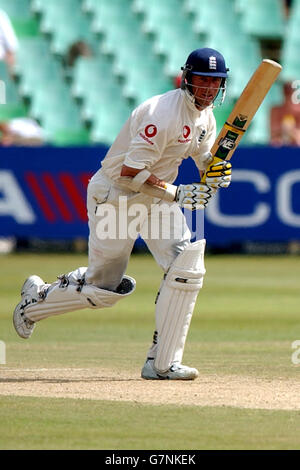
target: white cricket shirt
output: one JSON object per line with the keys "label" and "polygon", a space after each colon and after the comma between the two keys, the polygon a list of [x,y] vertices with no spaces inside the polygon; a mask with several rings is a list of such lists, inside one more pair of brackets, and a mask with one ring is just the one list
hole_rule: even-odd
{"label": "white cricket shirt", "polygon": [[195,107],[189,100],[184,91],[180,89],[175,89],[164,94],[152,97],[137,107],[126,122],[102,162],[102,167],[106,175],[116,181],[120,176],[121,169],[123,164],[138,169],[146,169],[159,178],[169,183],[173,183],[178,173],[178,168],[183,160],[191,156],[194,160],[199,170],[205,170],[207,165],[207,155],[216,139],[216,122],[211,107],[207,108],[200,112]]}

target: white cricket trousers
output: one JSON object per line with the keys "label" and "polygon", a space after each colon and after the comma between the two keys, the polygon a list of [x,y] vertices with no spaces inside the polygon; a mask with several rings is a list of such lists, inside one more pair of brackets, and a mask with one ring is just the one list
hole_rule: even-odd
{"label": "white cricket trousers", "polygon": [[131,252],[138,234],[141,235],[158,264],[166,273],[174,260],[190,243],[191,234],[182,211],[176,203],[170,203],[122,188],[105,175],[102,168],[89,181],[87,196],[87,204],[89,223],[89,261],[85,279],[88,284],[92,284],[103,289],[114,290],[118,287],[125,273]]}

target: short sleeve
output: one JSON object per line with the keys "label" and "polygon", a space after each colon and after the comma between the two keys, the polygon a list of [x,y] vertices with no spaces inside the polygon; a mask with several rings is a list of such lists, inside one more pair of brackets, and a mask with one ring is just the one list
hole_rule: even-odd
{"label": "short sleeve", "polygon": [[131,140],[129,148],[124,161],[125,165],[140,169],[150,169],[161,157],[167,144],[167,120],[163,119],[158,110],[152,111],[150,104],[136,109],[132,116],[130,129],[131,135]]}

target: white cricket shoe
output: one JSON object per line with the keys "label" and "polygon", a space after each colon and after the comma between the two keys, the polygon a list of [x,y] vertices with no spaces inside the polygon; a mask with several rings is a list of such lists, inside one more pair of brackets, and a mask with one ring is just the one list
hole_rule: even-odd
{"label": "white cricket shoe", "polygon": [[31,335],[35,326],[35,322],[26,317],[25,311],[27,306],[32,304],[38,302],[39,298],[39,293],[41,289],[46,283],[39,277],[35,275],[33,275],[26,279],[22,287],[21,292],[21,300],[14,310],[13,319],[13,323],[17,333],[21,337],[25,339],[29,338]]}
{"label": "white cricket shoe", "polygon": [[154,365],[154,359],[148,357],[144,365],[141,373],[141,377],[148,380],[163,380],[167,379],[172,380],[193,380],[197,378],[199,374],[198,370],[194,368],[190,368],[190,367],[179,364],[173,364],[167,372],[163,373],[159,373],[155,370]]}

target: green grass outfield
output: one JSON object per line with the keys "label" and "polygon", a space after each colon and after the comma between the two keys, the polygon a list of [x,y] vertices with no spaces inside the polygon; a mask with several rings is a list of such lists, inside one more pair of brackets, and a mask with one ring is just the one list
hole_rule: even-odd
{"label": "green grass outfield", "polygon": [[[48,319],[38,324],[32,338],[26,341],[17,336],[12,325],[12,312],[19,299],[20,286],[27,276],[35,272],[50,283],[59,275],[86,264],[87,256],[52,254],[36,254],[8,255],[0,257],[1,270],[0,295],[0,339],[6,343],[6,364],[0,365],[0,449],[200,449],[300,449],[300,409],[289,405],[289,384],[299,386],[295,392],[300,397],[300,364],[292,364],[292,343],[300,338],[300,258],[289,256],[206,256],[207,272],[203,288],[199,295],[185,351],[184,362],[199,369],[201,375],[194,383],[142,381],[139,376],[151,339],[154,326],[154,301],[162,274],[150,255],[132,255],[127,273],[137,279],[137,291],[111,309],[79,311]],[[201,401],[202,387],[210,390],[215,402]],[[138,395],[142,386],[145,393],[149,390],[149,399],[143,401]],[[80,384],[86,392],[85,396],[73,394]],[[259,384],[256,404],[253,400],[253,389]],[[47,396],[52,388],[58,391],[57,396]],[[75,376],[67,378],[68,370],[75,371]],[[101,386],[107,395],[101,400]],[[133,399],[128,399],[128,392],[133,392]],[[182,403],[178,403],[177,396],[182,397]],[[263,395],[270,393],[270,400]],[[116,386],[120,392],[118,400]],[[165,399],[159,403],[160,395]]]}

